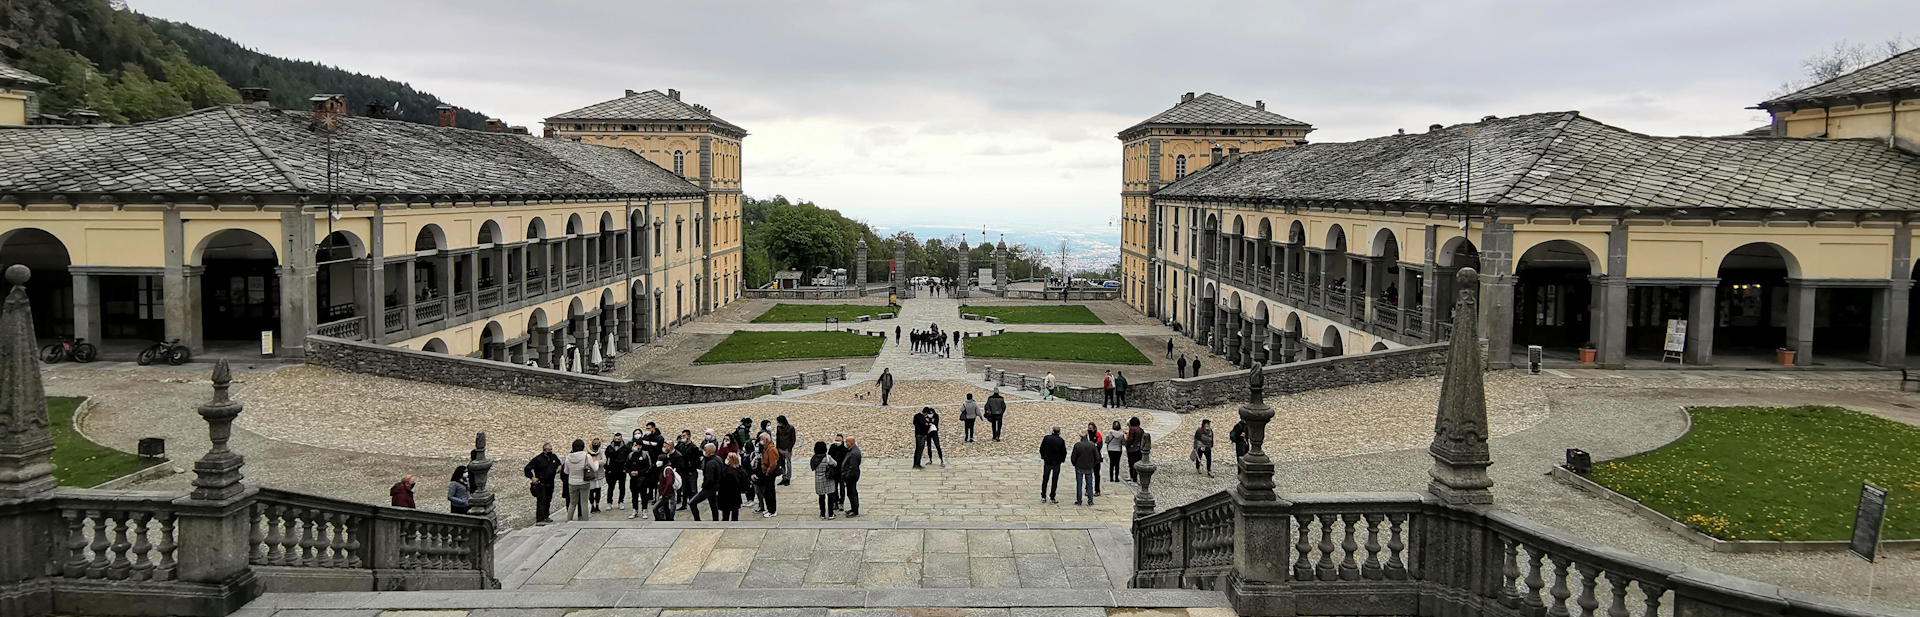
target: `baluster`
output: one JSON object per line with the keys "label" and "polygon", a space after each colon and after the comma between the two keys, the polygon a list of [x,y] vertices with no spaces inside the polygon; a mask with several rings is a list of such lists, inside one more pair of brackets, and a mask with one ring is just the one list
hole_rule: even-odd
{"label": "baluster", "polygon": [[88,567],[87,578],[97,579],[104,578],[110,563],[110,559],[108,551],[110,546],[109,538],[108,521],[107,517],[99,510],[88,510],[87,515],[94,523],[93,536],[89,548],[92,558]]}
{"label": "baluster", "polygon": [[412,522],[402,521],[400,525],[399,542],[399,563],[402,568],[411,568],[415,565],[413,557],[415,526]]}
{"label": "baluster", "polygon": [[1296,536],[1297,540],[1295,548],[1297,553],[1297,557],[1294,563],[1294,576],[1296,580],[1304,581],[1313,579],[1314,577],[1311,559],[1311,545],[1307,536],[1311,529],[1310,524],[1311,519],[1309,514],[1300,513],[1293,516],[1298,526]]}
{"label": "baluster", "polygon": [[114,554],[109,567],[108,576],[114,580],[123,580],[127,578],[131,570],[131,562],[127,555],[132,546],[128,538],[129,524],[129,512],[119,511],[109,514],[114,530],[114,537],[111,548]]}
{"label": "baluster", "polygon": [[1361,516],[1357,514],[1342,514],[1343,539],[1341,546],[1343,557],[1341,562],[1339,575],[1341,580],[1361,580],[1360,568],[1356,558],[1359,548],[1356,538],[1358,529],[1357,523],[1361,520]]}
{"label": "baluster", "polygon": [[1576,603],[1581,609],[1581,617],[1593,617],[1599,605],[1595,593],[1598,572],[1596,567],[1583,562],[1575,564],[1579,576],[1581,580],[1581,590],[1577,597]]}
{"label": "baluster", "polygon": [[432,540],[431,544],[434,568],[441,569],[447,568],[451,560],[450,552],[448,548],[451,542],[451,536],[450,527],[443,525],[432,525]]}
{"label": "baluster", "polygon": [[161,533],[161,539],[156,548],[159,555],[153,575],[153,580],[172,580],[176,579],[177,565],[175,555],[178,545],[175,540],[175,535],[177,522],[173,514],[169,511],[162,510],[156,517]]}
{"label": "baluster", "polygon": [[296,565],[304,567],[312,567],[316,565],[314,536],[315,528],[315,520],[312,512],[303,508],[296,512],[300,527],[299,553]]}
{"label": "baluster", "polygon": [[142,581],[151,580],[152,571],[154,566],[150,558],[152,546],[149,540],[148,522],[151,516],[148,512],[132,512],[131,519],[135,533],[135,540],[132,546],[132,551],[135,557],[130,574],[132,579]]}
{"label": "baluster", "polygon": [[1367,557],[1362,566],[1363,577],[1370,580],[1379,580],[1384,578],[1382,563],[1379,558],[1382,547],[1380,541],[1380,526],[1384,516],[1380,514],[1369,514],[1365,516],[1367,535],[1365,546]]}
{"label": "baluster", "polygon": [[362,566],[361,550],[362,544],[360,540],[362,519],[356,516],[348,516],[344,527],[347,540],[345,546],[347,553],[347,560],[345,566],[349,568],[358,568]]}
{"label": "baluster", "polygon": [[1660,609],[1661,599],[1665,592],[1665,588],[1658,584],[1645,581],[1636,581],[1643,595],[1644,608],[1641,617],[1657,617],[1662,614]]}
{"label": "baluster", "polygon": [[1517,587],[1520,574],[1516,557],[1516,552],[1519,547],[1517,542],[1503,535],[1499,537],[1503,564],[1501,583],[1500,603],[1509,608],[1517,608],[1520,604],[1520,593]]}
{"label": "baluster", "polygon": [[1607,610],[1607,617],[1630,617],[1627,607],[1627,599],[1628,587],[1632,580],[1614,572],[1607,572],[1605,575],[1609,584],[1611,600]]}
{"label": "baluster", "polygon": [[1549,555],[1554,569],[1554,580],[1550,590],[1552,596],[1554,600],[1546,614],[1551,617],[1569,617],[1570,613],[1566,602],[1572,596],[1567,579],[1570,562],[1569,558],[1558,555]]}
{"label": "baluster", "polygon": [[1388,514],[1390,529],[1388,545],[1389,557],[1385,567],[1387,579],[1396,580],[1402,580],[1407,578],[1408,574],[1404,551],[1406,545],[1404,541],[1403,525],[1408,515],[1401,513]]}
{"label": "baluster", "polygon": [[1525,581],[1528,589],[1523,598],[1524,603],[1528,608],[1528,615],[1540,615],[1544,613],[1545,604],[1542,597],[1542,591],[1545,584],[1542,577],[1543,567],[1542,561],[1544,556],[1543,551],[1537,547],[1530,547],[1526,549],[1529,555],[1528,569]]}
{"label": "baluster", "polygon": [[87,543],[84,526],[85,520],[81,511],[66,508],[61,515],[67,520],[68,531],[67,552],[68,558],[63,565],[62,574],[68,578],[79,578],[83,576],[88,565],[88,561],[86,553]]}
{"label": "baluster", "polygon": [[282,539],[279,514],[280,506],[272,504],[263,504],[262,525],[264,529],[264,538],[262,548],[262,565],[279,565],[282,555],[280,546]]}
{"label": "baluster", "polygon": [[264,503],[256,502],[251,509],[249,537],[249,563],[256,565],[267,565],[266,557],[267,553],[266,542],[267,537],[266,522],[268,506]]}
{"label": "baluster", "polygon": [[1319,531],[1321,537],[1317,548],[1320,554],[1320,558],[1316,568],[1319,580],[1328,581],[1338,580],[1339,576],[1332,555],[1335,547],[1332,537],[1333,525],[1337,519],[1337,514],[1318,514]]}
{"label": "baluster", "polygon": [[299,535],[298,531],[299,521],[298,513],[294,507],[282,505],[278,507],[280,523],[280,565],[289,566],[297,566],[299,562]]}

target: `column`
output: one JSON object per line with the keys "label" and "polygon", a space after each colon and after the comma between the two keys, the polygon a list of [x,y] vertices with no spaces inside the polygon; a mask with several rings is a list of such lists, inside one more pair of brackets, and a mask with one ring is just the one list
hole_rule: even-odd
{"label": "column", "polygon": [[510,255],[513,251],[504,245],[497,245],[495,259],[496,264],[493,273],[499,305],[503,306],[507,304],[508,286],[513,278],[513,272]]}
{"label": "column", "polygon": [[1437,251],[1437,226],[1427,225],[1424,229],[1424,247],[1422,287],[1422,329],[1430,341],[1437,341],[1437,325],[1442,309],[1442,300],[1439,295],[1439,285],[1441,277],[1437,269],[1436,255]]}
{"label": "column", "polygon": [[632,314],[632,301],[616,306],[615,325],[617,352],[624,353],[631,350],[633,346],[633,340],[634,322]]}
{"label": "column", "polygon": [[97,346],[102,343],[100,318],[101,312],[99,293],[99,277],[74,271],[71,275],[72,284],[73,324],[75,336],[90,342]]}
{"label": "column", "polygon": [[[1481,336],[1487,339],[1487,366],[1510,367],[1511,357],[1514,276],[1513,271],[1513,233],[1511,224],[1489,220],[1483,228],[1480,261],[1485,270],[1480,273],[1479,323]],[[1472,316],[1455,316],[1456,328],[1460,320]]]}
{"label": "column", "polygon": [[1243,313],[1239,321],[1239,332],[1237,337],[1240,343],[1240,352],[1234,359],[1241,368],[1250,368],[1255,345],[1253,328],[1251,319]]}
{"label": "column", "polygon": [[1290,332],[1282,332],[1281,340],[1282,350],[1281,363],[1291,363],[1299,361],[1302,349],[1297,334]]}
{"label": "column", "polygon": [[1384,276],[1383,259],[1369,256],[1355,258],[1355,262],[1361,265],[1360,271],[1365,273],[1364,287],[1361,293],[1361,304],[1364,323],[1371,325],[1377,321],[1374,298],[1384,291],[1381,281]]}
{"label": "column", "polygon": [[480,256],[478,251],[471,251],[458,257],[462,265],[467,283],[466,292],[468,296],[468,308],[469,314],[477,315],[483,314],[479,309],[480,272],[479,268]]}
{"label": "column", "polygon": [[552,346],[549,340],[551,336],[549,329],[536,327],[529,330],[529,339],[530,351],[535,363],[542,368],[552,368],[551,354]]}
{"label": "column", "polygon": [[442,310],[446,324],[451,324],[453,320],[453,296],[455,292],[454,287],[454,268],[458,265],[454,256],[449,251],[443,250],[437,255],[436,274],[439,280],[440,302],[444,304]]}
{"label": "column", "polygon": [[376,276],[372,260],[366,257],[353,262],[353,273],[357,282],[355,289],[355,313],[362,318],[363,341],[377,341],[384,328],[384,312],[374,309],[379,301],[383,301],[380,290],[368,282],[381,280],[385,277]]}
{"label": "column", "polygon": [[1718,281],[1714,280],[1692,287],[1689,291],[1690,304],[1688,316],[1689,321],[1683,358],[1686,363],[1697,365],[1711,365],[1714,337]]}
{"label": "column", "polygon": [[163,239],[165,255],[165,266],[163,273],[164,327],[166,338],[179,341],[197,353],[204,351],[200,325],[201,268],[188,264],[183,235],[183,223],[179,210],[167,209],[163,215]]}
{"label": "column", "polygon": [[1269,353],[1267,348],[1271,341],[1268,328],[1268,319],[1261,318],[1252,321],[1252,345],[1251,363],[1269,364]]}
{"label": "column", "polygon": [[1888,289],[1875,291],[1870,326],[1869,358],[1874,364],[1885,367],[1905,366],[1909,318],[1909,300],[1911,284],[1911,229],[1909,223],[1903,223],[1894,228],[1893,256]]}
{"label": "column", "polygon": [[1217,355],[1224,355],[1226,347],[1226,342],[1228,331],[1228,316],[1226,307],[1220,305],[1219,301],[1215,299],[1210,325],[1211,334],[1208,347],[1211,353]]}
{"label": "column", "polygon": [[1399,271],[1395,301],[1398,308],[1395,326],[1397,332],[1401,333],[1402,340],[1407,340],[1406,334],[1411,324],[1410,310],[1413,306],[1412,300],[1416,297],[1417,292],[1413,290],[1414,277],[1412,266],[1403,262],[1399,264]]}
{"label": "column", "polygon": [[574,345],[576,349],[576,370],[583,369],[588,357],[589,345],[588,321],[583,317],[577,317],[569,320],[569,332],[572,336]]}
{"label": "column", "polygon": [[[366,340],[379,343],[387,342],[385,318],[386,306],[386,279],[383,231],[376,231],[369,234],[368,245],[367,283],[366,287],[369,301],[359,307],[367,311]],[[384,230],[384,216],[383,209],[376,205],[373,216],[370,229],[375,230]]]}
{"label": "column", "polygon": [[549,246],[549,256],[558,255],[558,262],[547,262],[554,264],[556,267],[546,269],[552,277],[547,288],[551,291],[563,290],[566,285],[565,275],[568,267],[569,259],[565,245],[566,240],[560,240]]}
{"label": "column", "polygon": [[410,257],[403,260],[403,281],[404,285],[398,298],[404,305],[404,322],[406,331],[402,333],[401,338],[407,338],[417,323],[415,298],[417,293],[417,274],[415,262],[415,258]]}
{"label": "column", "polygon": [[[1366,273],[1365,262],[1360,258],[1344,254],[1342,259],[1345,269],[1342,277],[1345,281],[1346,293],[1346,313],[1350,324],[1356,316],[1370,321],[1370,314],[1366,314],[1366,291],[1356,284],[1356,271]],[[1361,312],[1357,315],[1355,309],[1356,295],[1360,295]]]}
{"label": "column", "polygon": [[1222,349],[1228,363],[1236,365],[1241,364],[1241,352],[1245,326],[1240,316],[1240,309],[1230,308],[1223,308],[1223,315],[1221,321],[1221,338],[1224,339]]}
{"label": "column", "polygon": [[1625,366],[1627,341],[1626,328],[1628,317],[1628,287],[1625,277],[1603,276],[1593,279],[1592,294],[1592,313],[1590,317],[1591,338],[1596,346],[1598,365],[1608,368],[1620,368]]}
{"label": "column", "polygon": [[1795,362],[1796,366],[1810,366],[1814,343],[1815,308],[1818,289],[1806,281],[1798,279],[1788,279],[1786,333],[1786,347],[1797,351]]}

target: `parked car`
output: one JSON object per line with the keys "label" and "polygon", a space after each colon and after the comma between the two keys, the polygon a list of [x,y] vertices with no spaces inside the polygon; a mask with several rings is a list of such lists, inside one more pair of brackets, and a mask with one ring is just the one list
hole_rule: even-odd
{"label": "parked car", "polygon": [[1113,280],[1106,280],[1102,281],[1100,286],[1104,288],[1111,288],[1116,289],[1121,286],[1119,281]]}

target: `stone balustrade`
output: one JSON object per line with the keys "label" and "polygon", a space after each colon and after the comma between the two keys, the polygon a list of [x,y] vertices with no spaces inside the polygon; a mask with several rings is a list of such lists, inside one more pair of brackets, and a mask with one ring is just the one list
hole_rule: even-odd
{"label": "stone balustrade", "polygon": [[489,587],[492,576],[492,526],[486,517],[444,514],[346,501],[272,489],[261,489],[248,507],[249,537],[248,559],[265,591],[311,591],[317,589],[469,589]]}
{"label": "stone balustrade", "polygon": [[[848,379],[848,371],[845,363],[834,367],[829,367],[814,371],[801,372],[790,375],[777,375],[770,378],[766,385],[769,394],[776,394],[787,389],[803,389],[809,386],[818,386],[827,385],[834,381],[843,381]],[[878,336],[884,337],[884,333],[877,333]]]}

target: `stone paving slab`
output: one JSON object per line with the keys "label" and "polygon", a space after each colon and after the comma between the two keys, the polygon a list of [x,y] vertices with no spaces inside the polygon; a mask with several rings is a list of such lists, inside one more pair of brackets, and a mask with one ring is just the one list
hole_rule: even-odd
{"label": "stone paving slab", "polygon": [[[1225,595],[1214,591],[1109,589],[1105,590],[1049,589],[741,589],[718,595],[706,590],[666,591],[603,589],[589,591],[533,592],[507,590],[297,593],[267,593],[232,615],[243,617],[296,615],[298,611],[335,610],[361,615],[392,611],[448,611],[465,616],[516,614],[509,611],[545,611],[568,608],[567,615],[618,615],[647,613],[587,613],[583,611],[648,610],[680,613],[682,609],[704,610],[711,614],[776,615],[795,610],[812,610],[821,615],[828,609],[932,607],[1013,609],[1018,614],[1042,614],[1073,617],[1076,613],[1021,613],[1025,609],[1052,607],[1163,609],[1225,608]],[[719,603],[758,607],[781,606],[785,608],[729,609]],[[1203,613],[1175,613],[1183,616]]]}

